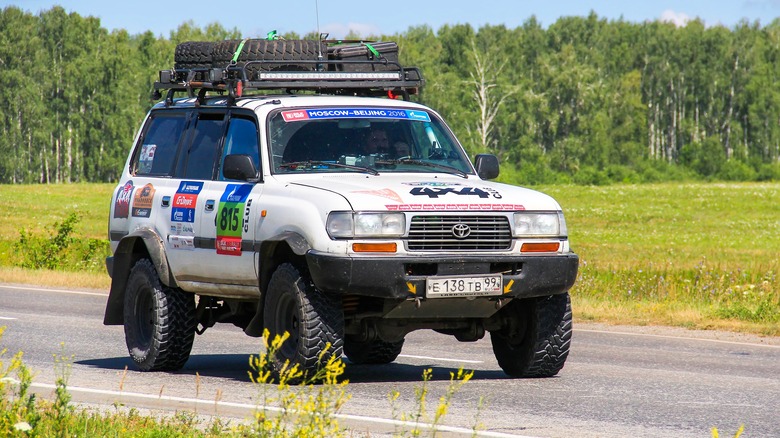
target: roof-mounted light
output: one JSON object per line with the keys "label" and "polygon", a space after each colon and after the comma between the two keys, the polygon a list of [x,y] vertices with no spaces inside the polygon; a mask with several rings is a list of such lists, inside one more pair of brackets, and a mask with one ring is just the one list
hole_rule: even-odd
{"label": "roof-mounted light", "polygon": [[273,81],[284,80],[288,81],[293,80],[326,80],[387,80],[394,81],[401,80],[401,72],[262,72],[258,74],[260,80],[269,80]]}

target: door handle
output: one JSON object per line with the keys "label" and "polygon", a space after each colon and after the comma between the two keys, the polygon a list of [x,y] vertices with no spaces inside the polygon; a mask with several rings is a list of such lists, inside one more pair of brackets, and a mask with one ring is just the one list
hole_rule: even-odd
{"label": "door handle", "polygon": [[215,201],[213,200],[207,200],[205,206],[205,210],[208,211],[214,211]]}
{"label": "door handle", "polygon": [[171,197],[169,196],[163,196],[161,202],[162,207],[168,207],[170,204]]}

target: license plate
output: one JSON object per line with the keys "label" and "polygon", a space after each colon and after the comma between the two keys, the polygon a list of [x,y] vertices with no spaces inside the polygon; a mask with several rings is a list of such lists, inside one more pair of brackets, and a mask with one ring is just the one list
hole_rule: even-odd
{"label": "license plate", "polygon": [[432,298],[463,297],[494,296],[502,294],[502,275],[470,277],[466,276],[428,278],[426,282],[426,298]]}

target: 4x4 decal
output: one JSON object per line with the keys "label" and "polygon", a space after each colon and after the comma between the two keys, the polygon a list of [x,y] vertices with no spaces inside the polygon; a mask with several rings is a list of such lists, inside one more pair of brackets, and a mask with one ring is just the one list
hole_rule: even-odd
{"label": "4x4 decal", "polygon": [[456,188],[450,187],[429,187],[415,187],[411,189],[410,194],[417,196],[427,196],[430,198],[437,198],[451,193],[456,195],[465,196],[477,196],[480,198],[488,198],[492,197],[498,199],[502,198],[501,194],[496,191],[492,190],[489,191],[474,187],[460,187]]}
{"label": "4x4 decal", "polygon": [[251,184],[228,184],[220,199],[216,220],[217,225],[216,250],[218,254],[239,256],[242,252],[241,245],[245,219],[247,218],[248,211],[245,211],[245,205],[248,197],[253,187]]}

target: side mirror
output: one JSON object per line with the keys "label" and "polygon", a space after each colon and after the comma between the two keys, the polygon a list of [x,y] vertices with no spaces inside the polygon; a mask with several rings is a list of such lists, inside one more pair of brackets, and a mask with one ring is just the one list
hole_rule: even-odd
{"label": "side mirror", "polygon": [[475,158],[475,166],[479,177],[487,180],[496,178],[499,174],[499,163],[497,157],[491,154],[478,154]]}
{"label": "side mirror", "polygon": [[251,157],[245,154],[232,154],[226,156],[223,163],[223,169],[222,171],[224,178],[232,180],[248,181],[257,179],[257,170],[255,167]]}

